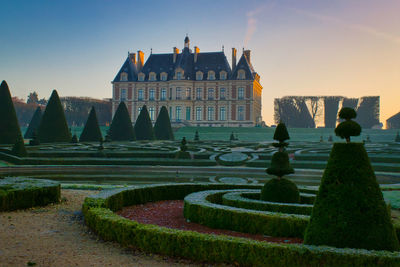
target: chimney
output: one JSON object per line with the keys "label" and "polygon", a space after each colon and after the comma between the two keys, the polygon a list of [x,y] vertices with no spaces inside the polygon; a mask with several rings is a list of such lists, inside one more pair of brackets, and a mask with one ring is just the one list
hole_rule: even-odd
{"label": "chimney", "polygon": [[177,54],[179,54],[179,49],[176,47],[173,48],[173,54],[174,52],[173,57],[173,63],[175,63],[176,62]]}
{"label": "chimney", "polygon": [[136,53],[129,53],[129,58],[134,65],[136,65]]}
{"label": "chimney", "polygon": [[194,63],[198,62],[197,61],[197,57],[200,52],[199,48],[196,46],[194,48]]}
{"label": "chimney", "polygon": [[143,51],[139,50],[138,53],[137,57],[138,59],[137,65],[138,71],[141,71],[142,67],[143,69],[144,61],[144,55]]}
{"label": "chimney", "polygon": [[243,52],[249,64],[251,64],[250,56],[250,52],[252,51],[248,50],[244,50]]}
{"label": "chimney", "polygon": [[233,71],[236,67],[236,58],[237,50],[234,48],[232,48],[232,69]]}

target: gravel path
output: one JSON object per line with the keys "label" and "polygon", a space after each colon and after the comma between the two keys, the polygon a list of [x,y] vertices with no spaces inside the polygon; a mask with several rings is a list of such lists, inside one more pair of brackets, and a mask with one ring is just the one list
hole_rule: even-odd
{"label": "gravel path", "polygon": [[26,210],[0,213],[0,266],[43,266],[201,266],[201,265],[184,260],[165,257],[158,255],[147,254],[136,250],[125,248],[114,242],[103,242],[84,225],[81,210],[81,206],[85,197],[96,192],[94,191],[68,190],[62,190],[62,203],[39,208],[34,208]]}

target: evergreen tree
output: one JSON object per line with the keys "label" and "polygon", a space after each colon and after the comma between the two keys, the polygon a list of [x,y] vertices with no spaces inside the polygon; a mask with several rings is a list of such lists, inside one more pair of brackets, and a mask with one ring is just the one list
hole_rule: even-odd
{"label": "evergreen tree", "polygon": [[352,119],[356,118],[357,114],[355,110],[353,108],[345,107],[340,110],[339,114],[339,118],[345,120],[338,125],[335,130],[335,134],[343,139],[346,139],[347,144],[348,143],[350,142],[350,137],[353,136],[359,136],[361,132],[361,126],[356,122],[352,120]]}
{"label": "evergreen tree", "polygon": [[79,138],[80,142],[96,142],[103,138],[100,129],[97,118],[95,109],[92,105],[87,121],[83,130]]}
{"label": "evergreen tree", "polygon": [[279,123],[275,131],[273,139],[279,142],[272,144],[280,150],[274,153],[271,160],[271,166],[265,171],[269,174],[277,176],[277,178],[272,179],[265,184],[262,189],[261,196],[261,200],[268,201],[279,202],[292,203],[296,203],[300,201],[300,196],[299,191],[295,183],[287,179],[281,178],[285,175],[289,174],[294,173],[294,169],[290,166],[288,154],[285,150],[285,147],[289,145],[284,141],[290,139],[285,123]]}
{"label": "evergreen tree", "polygon": [[361,129],[357,127],[356,122],[345,123],[356,116],[355,111],[345,110],[346,116],[339,114],[340,117],[346,119],[340,130],[335,129],[336,133],[340,132],[341,138],[346,138],[347,143],[334,143],[314,205],[309,225],[306,230],[304,243],[311,245],[325,245],[343,248],[360,248],[372,250],[399,250],[399,243],[388,210],[366,151],[362,143],[350,143],[350,137],[360,133]]}
{"label": "evergreen tree", "polygon": [[71,142],[71,134],[68,127],[65,117],[64,110],[61,104],[57,91],[53,90],[52,94],[49,100],[45,110],[43,114],[41,122],[38,129],[38,136],[41,143],[60,142]]}
{"label": "evergreen tree", "polygon": [[27,152],[25,148],[24,142],[21,136],[17,139],[17,140],[12,149],[11,153],[16,156],[21,157],[25,157],[27,156]]}
{"label": "evergreen tree", "polygon": [[134,127],[135,135],[137,140],[154,140],[155,138],[152,123],[146,106],[145,104],[142,108],[140,113],[137,119]]}
{"label": "evergreen tree", "polygon": [[37,132],[39,126],[42,118],[42,112],[40,106],[38,106],[33,116],[25,133],[24,138],[29,139],[30,139],[33,137],[33,133],[36,131]]}
{"label": "evergreen tree", "polygon": [[121,102],[118,107],[115,113],[108,133],[109,133],[109,139],[106,141],[134,141],[135,139],[135,135],[131,120],[126,106],[124,102]]}
{"label": "evergreen tree", "polygon": [[78,143],[78,138],[76,134],[74,134],[71,139],[71,143],[75,143],[74,144]]}
{"label": "evergreen tree", "polygon": [[199,134],[197,130],[196,130],[194,138],[194,141],[199,141]]}
{"label": "evergreen tree", "polygon": [[2,81],[0,88],[0,144],[15,144],[18,139],[22,139],[22,137],[15,110],[11,97],[11,95],[6,81]]}
{"label": "evergreen tree", "polygon": [[32,146],[40,145],[40,141],[37,135],[37,134],[36,130],[35,130],[32,135],[32,137],[30,141],[29,140],[29,145]]}
{"label": "evergreen tree", "polygon": [[162,106],[154,126],[154,132],[156,139],[161,140],[174,140],[174,137],[171,125],[170,120],[166,106]]}

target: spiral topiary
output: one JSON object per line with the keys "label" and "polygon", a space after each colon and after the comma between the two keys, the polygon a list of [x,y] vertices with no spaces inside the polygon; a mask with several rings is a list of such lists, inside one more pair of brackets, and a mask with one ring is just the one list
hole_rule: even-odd
{"label": "spiral topiary", "polygon": [[355,119],[357,115],[355,110],[351,108],[347,107],[345,107],[340,110],[339,114],[339,118],[345,120],[338,125],[335,130],[335,134],[343,139],[346,139],[347,144],[348,143],[350,142],[350,137],[353,136],[359,136],[361,132],[361,126],[356,122],[351,119]]}
{"label": "spiral topiary", "polygon": [[[264,185],[261,194],[260,199],[266,201],[299,203],[299,192],[296,184],[291,181],[287,179],[282,179],[283,176],[289,174],[294,173],[294,169],[290,166],[288,154],[285,150],[285,147],[289,144],[284,141],[290,139],[287,129],[284,123],[279,123],[275,131],[274,135],[274,139],[280,142],[272,144],[280,150],[273,154],[271,161],[271,166],[265,171],[269,174],[277,176],[277,178],[272,179]],[[272,193],[276,191],[281,193]]]}

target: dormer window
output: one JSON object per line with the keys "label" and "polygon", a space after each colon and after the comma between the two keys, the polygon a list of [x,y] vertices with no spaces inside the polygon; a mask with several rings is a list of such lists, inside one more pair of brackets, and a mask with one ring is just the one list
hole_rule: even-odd
{"label": "dormer window", "polygon": [[181,80],[182,78],[182,72],[177,72],[176,74],[176,78],[177,80]]}
{"label": "dormer window", "polygon": [[215,80],[215,75],[214,71],[209,71],[208,74],[208,80]]}
{"label": "dormer window", "polygon": [[240,79],[246,79],[245,71],[241,69],[241,70],[238,71],[238,75],[237,78]]}
{"label": "dormer window", "polygon": [[128,74],[126,72],[122,72],[120,76],[120,81],[128,81]]}
{"label": "dormer window", "polygon": [[156,81],[156,74],[154,72],[150,72],[149,76],[149,80],[152,81]]}
{"label": "dormer window", "polygon": [[202,80],[203,78],[203,73],[200,71],[199,70],[196,74],[196,80]]}
{"label": "dormer window", "polygon": [[167,79],[167,75],[164,71],[163,73],[161,73],[160,77],[161,81],[166,81]]}
{"label": "dormer window", "polygon": [[139,81],[144,81],[145,77],[145,74],[143,73],[139,73],[138,78]]}
{"label": "dormer window", "polygon": [[220,80],[226,80],[227,78],[227,73],[225,71],[221,71],[220,74]]}

